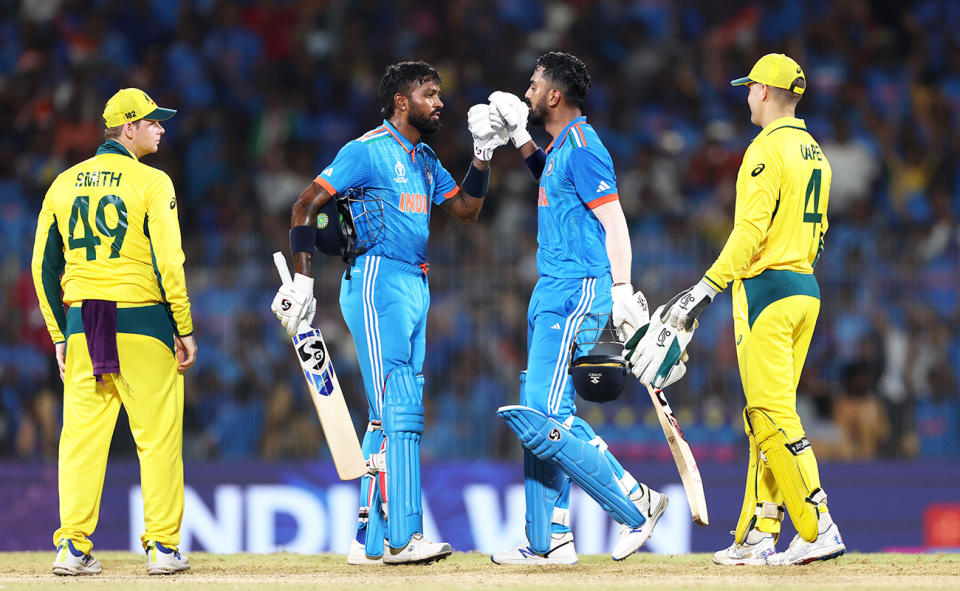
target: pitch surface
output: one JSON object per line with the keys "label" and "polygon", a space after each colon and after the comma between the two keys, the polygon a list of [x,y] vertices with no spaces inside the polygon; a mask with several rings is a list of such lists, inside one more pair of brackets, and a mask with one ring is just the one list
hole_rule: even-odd
{"label": "pitch surface", "polygon": [[23,553],[0,553],[0,589],[64,589],[66,584],[97,589],[269,590],[308,589],[409,589],[427,591],[454,589],[541,590],[616,590],[646,588],[659,591],[696,589],[701,591],[757,589],[773,589],[777,591],[851,590],[856,589],[937,590],[960,589],[960,554],[848,554],[836,560],[799,567],[722,567],[713,565],[708,554],[673,556],[641,554],[616,564],[606,556],[582,556],[580,565],[533,568],[496,566],[480,553],[458,553],[436,565],[388,567],[379,565],[348,567],[343,556],[333,555],[308,556],[291,554],[233,555],[190,554],[192,569],[187,573],[164,577],[147,577],[144,557],[128,552],[95,552],[105,572],[92,577],[57,577],[50,572],[54,551]]}

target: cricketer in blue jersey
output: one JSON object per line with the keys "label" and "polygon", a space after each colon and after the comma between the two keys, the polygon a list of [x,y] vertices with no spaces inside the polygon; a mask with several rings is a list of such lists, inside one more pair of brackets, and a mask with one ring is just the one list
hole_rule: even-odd
{"label": "cricketer in blue jersey", "polygon": [[[595,131],[582,114],[582,106],[591,81],[583,62],[568,53],[551,52],[540,57],[525,95],[530,108],[514,95],[496,91],[489,100],[504,120],[508,133],[538,180],[538,280],[528,307],[528,358],[525,376],[521,378],[520,405],[503,407],[498,412],[523,443],[527,534],[529,545],[492,555],[493,562],[504,564],[576,563],[577,557],[570,528],[569,497],[571,479],[600,504],[622,527],[612,557],[620,561],[636,551],[648,537],[668,504],[666,497],[634,479],[608,450],[604,442],[585,421],[575,415],[574,389],[568,374],[569,353],[579,325],[588,314],[611,314],[616,328],[626,321],[633,327],[645,325],[649,316],[642,294],[635,296],[631,283],[631,251],[629,235],[620,202],[612,159]],[[533,124],[543,124],[553,140],[545,151],[537,147],[526,130],[528,114]]]}
{"label": "cricketer in blue jersey", "polygon": [[[368,399],[369,423],[361,448],[378,472],[362,479],[358,534],[348,557],[348,563],[428,563],[444,558],[452,552],[450,545],[423,539],[419,447],[424,423],[423,374],[427,312],[430,300],[427,278],[426,250],[432,205],[437,205],[459,219],[469,222],[477,220],[487,188],[491,151],[508,140],[499,118],[490,116],[490,105],[475,105],[468,114],[468,124],[474,140],[474,159],[459,187],[423,139],[440,128],[440,75],[425,62],[404,62],[389,66],[380,82],[379,97],[384,118],[382,124],[343,146],[335,158],[300,195],[292,210],[291,246],[296,272],[293,282],[280,288],[273,308],[291,335],[302,322],[311,322],[316,303],[313,297],[312,259],[319,210],[348,189],[364,189],[366,198],[377,197],[383,204],[383,227],[372,247],[352,260],[352,267],[341,281],[340,308],[353,337]],[[356,231],[360,240],[370,238],[358,223]]]}

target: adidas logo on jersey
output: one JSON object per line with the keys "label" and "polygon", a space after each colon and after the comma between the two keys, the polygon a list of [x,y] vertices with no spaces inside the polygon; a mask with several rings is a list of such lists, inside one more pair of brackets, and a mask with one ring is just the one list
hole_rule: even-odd
{"label": "adidas logo on jersey", "polygon": [[608,190],[612,187],[604,181],[601,181],[596,192],[598,193]]}
{"label": "adidas logo on jersey", "polygon": [[550,327],[551,329],[560,330],[561,328],[559,324],[560,323],[555,323],[554,325]]}

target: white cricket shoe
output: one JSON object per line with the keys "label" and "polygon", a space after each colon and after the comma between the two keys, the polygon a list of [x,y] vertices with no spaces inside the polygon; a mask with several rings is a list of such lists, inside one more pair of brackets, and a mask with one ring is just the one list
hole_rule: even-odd
{"label": "white cricket shoe", "polygon": [[[812,542],[806,542],[799,534],[795,535],[788,548],[784,552],[773,554],[767,558],[767,564],[777,566],[807,564],[816,561],[827,560],[839,557],[845,553],[846,548],[836,524],[831,521],[828,514],[821,514],[820,521],[820,529],[817,539]],[[826,521],[823,516],[827,515]]]}
{"label": "white cricket shoe", "polygon": [[713,556],[713,563],[720,565],[766,565],[768,556],[772,555],[776,552],[774,538],[771,533],[760,532],[759,530],[751,530],[741,545],[735,541],[728,548],[715,552]]}
{"label": "white cricket shoe", "polygon": [[98,560],[89,554],[85,554],[77,550],[74,546],[72,540],[66,539],[61,539],[58,548],[57,554],[52,566],[52,572],[57,575],[66,575],[73,576],[98,574],[102,572],[102,568]]}
{"label": "white cricket shoe", "polygon": [[452,548],[450,544],[445,542],[435,543],[424,539],[422,533],[414,533],[407,545],[402,548],[396,549],[387,545],[382,559],[384,564],[394,565],[405,564],[427,564],[444,559],[452,553]]}
{"label": "white cricket shoe", "polygon": [[176,548],[169,548],[158,542],[152,541],[148,541],[146,545],[145,551],[147,558],[147,571],[149,575],[161,575],[178,573],[189,569],[190,565],[186,557],[182,556]]}
{"label": "white cricket shoe", "polygon": [[573,533],[569,532],[551,534],[551,549],[545,554],[541,555],[534,552],[529,545],[515,548],[507,551],[491,554],[491,561],[496,564],[505,565],[534,565],[557,564],[573,565],[579,563],[574,544]]}
{"label": "white cricket shoe", "polygon": [[[347,557],[347,565],[354,565],[383,564],[382,555],[378,557],[370,557],[366,554],[365,545],[354,539],[351,544]],[[384,549],[386,549],[386,544],[384,544]]]}
{"label": "white cricket shoe", "polygon": [[667,508],[669,500],[667,496],[652,489],[641,483],[639,490],[631,495],[631,499],[640,509],[646,518],[645,522],[639,527],[634,528],[626,525],[621,525],[620,536],[612,552],[612,558],[618,561],[626,558],[639,550],[651,534],[658,521]]}

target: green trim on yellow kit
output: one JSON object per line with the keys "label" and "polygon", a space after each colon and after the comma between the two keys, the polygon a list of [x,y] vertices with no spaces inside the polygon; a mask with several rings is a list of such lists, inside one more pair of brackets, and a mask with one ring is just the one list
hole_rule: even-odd
{"label": "green trim on yellow kit", "polygon": [[66,325],[60,280],[61,275],[65,268],[64,247],[62,237],[59,232],[55,215],[54,220],[48,230],[43,253],[41,279],[45,299],[55,319],[59,330],[63,332]]}
{"label": "green trim on yellow kit", "polygon": [[[159,304],[138,307],[118,308],[117,313],[117,333],[137,334],[155,338],[165,344],[171,351],[175,353],[174,338],[174,330],[165,307]],[[81,304],[79,303],[70,308],[67,314],[67,322],[66,339],[69,340],[70,335],[83,333],[81,310]]]}
{"label": "green trim on yellow kit", "polygon": [[820,299],[820,291],[819,286],[813,274],[800,273],[793,271],[768,269],[754,277],[742,280],[747,299],[748,313],[748,322],[751,330],[755,321],[766,307],[779,300],[796,295],[804,295]]}

